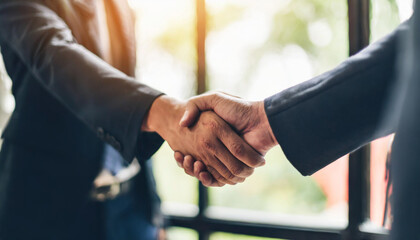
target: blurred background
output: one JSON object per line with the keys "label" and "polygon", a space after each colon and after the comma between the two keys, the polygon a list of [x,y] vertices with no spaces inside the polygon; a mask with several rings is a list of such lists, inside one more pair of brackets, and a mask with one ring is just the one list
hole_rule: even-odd
{"label": "blurred background", "polygon": [[[309,79],[334,67],[348,57],[348,34],[347,1],[343,0],[206,0],[207,14],[206,63],[206,90],[221,90],[247,99],[260,100],[284,89]],[[265,166],[257,170],[244,184],[209,190],[209,203],[216,218],[218,212],[231,213],[232,218],[262,217],[260,221],[297,223],[302,224],[308,223],[345,228],[347,223],[348,158],[344,157],[310,177],[302,177],[290,164],[284,156],[279,146],[267,153]],[[197,56],[196,51],[196,0],[129,0],[137,16],[138,69],[137,76],[139,80],[180,99],[187,99],[196,93]],[[172,214],[193,215],[197,212],[198,192],[198,182],[187,175],[175,164],[172,151],[166,143],[154,156],[154,169],[159,193],[163,201],[164,212]],[[390,32],[401,22],[410,17],[412,10],[412,0],[373,0],[371,4],[371,41],[375,41]],[[371,176],[371,221],[378,226],[382,224],[385,202],[385,164],[386,154],[390,141],[389,137],[377,141],[372,145]],[[10,93],[11,83],[0,61],[0,129],[4,126],[14,107],[14,101]],[[191,240],[198,239],[195,231],[173,227],[169,232],[169,239]],[[263,239],[223,233],[216,233],[211,236],[211,240]]]}

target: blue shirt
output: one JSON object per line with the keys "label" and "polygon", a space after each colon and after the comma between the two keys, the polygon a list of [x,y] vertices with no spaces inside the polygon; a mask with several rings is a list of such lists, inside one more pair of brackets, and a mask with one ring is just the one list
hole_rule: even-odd
{"label": "blue shirt", "polygon": [[[133,196],[133,190],[129,194],[118,196],[117,198],[105,202],[105,233],[108,240],[157,240],[158,230],[148,219],[144,210],[145,203],[141,203],[146,199],[135,200]],[[104,163],[103,168],[109,171],[112,175],[116,175],[123,168],[128,167],[123,163],[125,162],[121,154],[108,144],[106,144],[104,151]]]}

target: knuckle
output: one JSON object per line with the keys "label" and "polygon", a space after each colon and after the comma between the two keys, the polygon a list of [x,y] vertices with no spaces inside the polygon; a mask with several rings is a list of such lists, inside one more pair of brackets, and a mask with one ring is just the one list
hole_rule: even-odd
{"label": "knuckle", "polygon": [[237,177],[231,173],[229,173],[227,177],[227,179],[230,181],[234,181],[232,182],[236,181],[236,179]]}
{"label": "knuckle", "polygon": [[218,127],[217,121],[216,123],[214,120],[211,120],[207,122],[206,125],[209,130],[213,131],[217,129]]}
{"label": "knuckle", "polygon": [[244,145],[243,145],[239,143],[233,143],[232,146],[232,150],[234,155],[237,156],[243,156],[245,152],[245,148]]}
{"label": "knuckle", "polygon": [[231,181],[235,179],[237,177],[227,169],[224,170],[222,175],[227,179],[225,180]]}
{"label": "knuckle", "polygon": [[232,181],[228,179],[230,178],[224,176],[220,176],[222,177],[217,181],[224,183],[224,184],[228,184]]}
{"label": "knuckle", "polygon": [[230,181],[231,181],[235,178],[235,174],[234,176],[230,171],[226,169],[227,170],[223,170],[223,172],[221,172],[222,177],[226,178],[224,179]]}
{"label": "knuckle", "polygon": [[245,166],[241,165],[243,164],[238,165],[240,164],[234,166],[234,168],[233,166],[231,170],[234,175],[237,176],[243,175],[243,174],[245,170]]}
{"label": "knuckle", "polygon": [[220,181],[224,178],[219,174],[218,174],[216,170],[214,168],[210,167],[208,167],[208,170],[209,172],[213,177],[216,181]]}
{"label": "knuckle", "polygon": [[209,170],[209,171],[213,177],[217,182],[225,183],[229,183],[231,180],[229,179],[236,178],[226,169],[221,171],[214,169],[210,167]]}
{"label": "knuckle", "polygon": [[215,175],[217,176],[213,175],[216,181],[221,182],[225,182],[225,179],[220,175]]}
{"label": "knuckle", "polygon": [[262,164],[263,162],[264,164],[264,160],[262,160],[259,158],[253,158],[250,162],[251,167],[255,168],[261,166]]}
{"label": "knuckle", "polygon": [[204,149],[209,151],[214,150],[214,146],[211,141],[207,140],[209,139],[205,139],[200,142],[202,142],[202,146]]}

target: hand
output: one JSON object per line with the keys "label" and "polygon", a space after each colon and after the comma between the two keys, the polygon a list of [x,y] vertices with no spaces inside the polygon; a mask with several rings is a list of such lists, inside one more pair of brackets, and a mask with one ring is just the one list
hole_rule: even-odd
{"label": "hand", "polygon": [[176,100],[167,96],[160,96],[152,105],[142,127],[142,131],[154,131],[167,141],[169,145],[174,151],[181,152],[194,158],[206,164],[206,169],[215,179],[214,186],[222,186],[226,184],[235,184],[239,182],[243,182],[245,178],[252,174],[255,167],[263,165],[265,161],[263,157],[251,147],[240,137],[236,134],[230,126],[213,112],[207,112],[202,114],[196,118],[196,124],[190,128],[186,128],[179,126],[179,122],[188,104]]}
{"label": "hand", "polygon": [[180,122],[180,126],[185,127],[191,126],[197,119],[201,112],[210,110],[214,112],[228,123],[256,150],[264,156],[270,149],[278,144],[268,121],[265,111],[263,101],[251,102],[223,93],[218,93],[205,94],[191,98],[187,103],[186,110]]}
{"label": "hand", "polygon": [[[265,111],[263,101],[253,102],[248,101],[222,93],[210,93],[191,98],[188,102],[184,115],[179,126],[186,127],[191,126],[197,119],[201,112],[211,110],[227,122],[257,151],[262,155],[265,155],[267,151],[278,144],[270,126]],[[176,153],[175,158],[179,164],[183,167],[187,173],[196,177],[207,186],[214,186],[216,181],[206,170],[206,166],[198,161],[196,162],[193,156],[185,156],[181,153]]]}

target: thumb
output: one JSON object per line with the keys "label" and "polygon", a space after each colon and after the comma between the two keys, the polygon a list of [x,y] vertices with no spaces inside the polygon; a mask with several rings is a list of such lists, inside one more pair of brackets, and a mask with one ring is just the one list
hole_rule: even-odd
{"label": "thumb", "polygon": [[215,100],[220,98],[218,96],[214,94],[209,94],[211,95],[203,95],[196,97],[195,97],[188,101],[186,108],[186,110],[183,116],[180,121],[179,125],[182,127],[188,127],[190,126],[196,121],[200,114],[200,111],[214,110],[215,104],[216,106]]}
{"label": "thumb", "polygon": [[183,116],[180,121],[179,125],[182,127],[188,127],[192,125],[197,119],[199,117],[200,111],[196,104],[190,101],[190,102],[187,103],[186,109]]}

